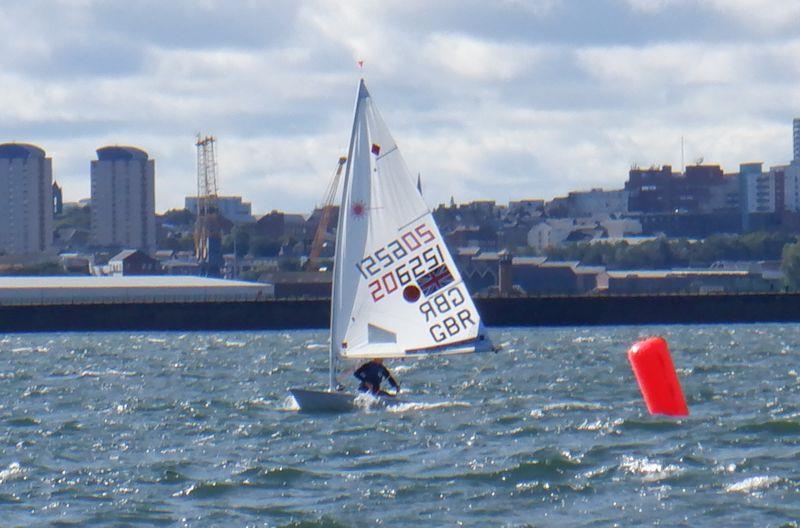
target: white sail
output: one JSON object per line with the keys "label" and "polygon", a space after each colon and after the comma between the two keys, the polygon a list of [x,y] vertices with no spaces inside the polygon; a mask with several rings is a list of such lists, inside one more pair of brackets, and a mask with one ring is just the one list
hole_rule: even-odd
{"label": "white sail", "polygon": [[435,354],[467,353],[491,348],[478,313],[439,231],[399,151],[362,80],[359,86],[340,211],[334,272],[331,331],[331,355],[347,358],[402,357]]}

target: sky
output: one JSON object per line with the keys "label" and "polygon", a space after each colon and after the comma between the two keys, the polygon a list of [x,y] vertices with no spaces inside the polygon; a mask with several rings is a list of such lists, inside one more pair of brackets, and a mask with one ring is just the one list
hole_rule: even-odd
{"label": "sky", "polygon": [[346,152],[358,79],[363,76],[411,171],[422,175],[425,198],[431,207],[445,201],[547,199],[575,190],[622,188],[630,166],[681,165],[681,138],[686,163],[717,163],[733,173],[741,162],[763,161],[767,167],[791,160],[791,120],[800,114],[800,2],[793,0],[333,0],[129,0],[0,0],[0,142],[27,142],[42,146],[53,160],[53,176],[63,187],[66,202],[90,196],[89,165],[99,147],[116,144],[142,147],[156,162],[156,210],[183,207],[184,197],[196,192],[196,133],[216,135],[221,195],[242,195],[259,214],[275,209],[306,213],[322,201],[339,156]]}

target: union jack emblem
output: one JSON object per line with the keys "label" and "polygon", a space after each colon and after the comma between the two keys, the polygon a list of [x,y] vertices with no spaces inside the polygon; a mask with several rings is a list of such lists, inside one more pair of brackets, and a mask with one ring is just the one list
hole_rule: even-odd
{"label": "union jack emblem", "polygon": [[417,280],[417,284],[424,294],[427,297],[444,287],[453,282],[454,278],[450,271],[444,263],[438,267],[427,273],[421,276]]}

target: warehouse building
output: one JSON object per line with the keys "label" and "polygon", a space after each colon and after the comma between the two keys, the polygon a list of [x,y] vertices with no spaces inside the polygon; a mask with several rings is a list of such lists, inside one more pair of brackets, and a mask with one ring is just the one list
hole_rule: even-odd
{"label": "warehouse building", "polygon": [[266,284],[187,276],[113,276],[103,277],[81,276],[50,276],[46,277],[0,277],[0,306],[29,305],[152,303],[195,302],[255,302],[274,297],[274,286]]}

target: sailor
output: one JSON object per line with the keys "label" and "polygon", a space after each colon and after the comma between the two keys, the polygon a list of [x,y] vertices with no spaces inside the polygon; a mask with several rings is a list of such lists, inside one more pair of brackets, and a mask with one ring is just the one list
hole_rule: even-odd
{"label": "sailor", "polygon": [[[360,380],[359,391],[364,392],[369,392],[374,395],[393,396],[400,392],[400,386],[388,370],[382,363],[382,358],[375,358],[360,366],[353,375]],[[385,379],[396,390],[394,395],[388,393],[380,389],[381,382]]]}

